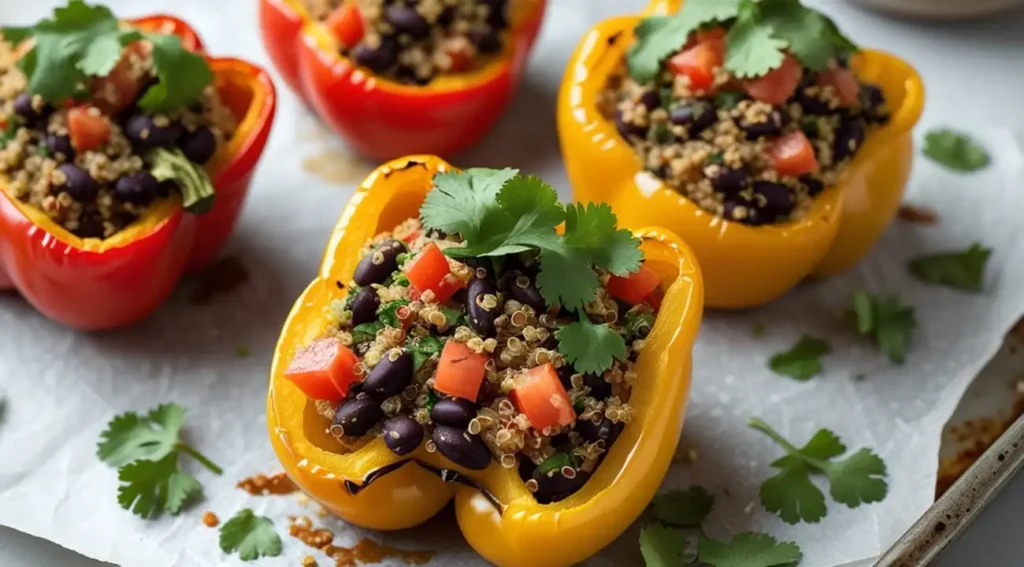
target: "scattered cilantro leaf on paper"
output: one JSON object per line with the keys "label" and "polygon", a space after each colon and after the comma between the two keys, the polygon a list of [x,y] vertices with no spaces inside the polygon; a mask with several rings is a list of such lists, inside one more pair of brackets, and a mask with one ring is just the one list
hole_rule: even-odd
{"label": "scattered cilantro leaf on paper", "polygon": [[869,449],[864,448],[843,459],[837,459],[848,450],[837,436],[827,429],[820,429],[803,448],[798,448],[786,440],[766,423],[757,418],[750,418],[748,425],[768,436],[786,451],[787,455],[771,463],[781,472],[763,482],[760,493],[761,501],[766,510],[776,513],[787,523],[794,524],[801,521],[813,523],[821,520],[827,513],[824,495],[811,479],[811,474],[823,474],[827,478],[832,498],[851,508],[867,503],[880,502],[885,498],[888,488],[885,479],[887,472],[884,462]]}
{"label": "scattered cilantro leaf on paper", "polygon": [[980,144],[967,134],[950,129],[937,129],[927,132],[924,139],[923,153],[928,157],[952,170],[963,172],[973,172],[984,168],[991,162],[988,153]]}
{"label": "scattered cilantro leaf on paper", "polygon": [[246,508],[240,511],[221,526],[219,536],[219,545],[223,552],[230,554],[236,552],[243,561],[255,560],[261,557],[275,557],[280,555],[282,550],[282,542],[274,527],[273,523],[268,517],[255,515],[251,509]]}
{"label": "scattered cilantro leaf on paper", "polygon": [[677,567],[686,563],[686,546],[687,536],[685,532],[659,523],[652,523],[642,528],[639,540],[641,553],[647,567]]}
{"label": "scattered cilantro leaf on paper", "polygon": [[741,0],[687,0],[685,7],[675,14],[667,16],[653,16],[642,19],[634,30],[636,41],[627,52],[627,63],[630,73],[638,82],[645,83],[654,79],[658,72],[662,61],[680,49],[686,42],[689,35],[703,26],[732,19],[738,14]]}
{"label": "scattered cilantro leaf on paper", "polygon": [[744,532],[736,535],[728,542],[715,540],[705,536],[699,537],[698,554],[700,561],[713,567],[778,567],[796,565],[802,558],[802,552],[796,544],[791,542],[778,542],[775,538],[763,533]]}
{"label": "scattered cilantro leaf on paper", "polygon": [[180,439],[180,431],[184,421],[184,409],[178,404],[163,404],[153,409],[146,416],[141,416],[134,412],[128,412],[114,417],[101,435],[97,450],[97,456],[103,461],[112,466],[119,467],[136,460],[159,460],[175,451]]}
{"label": "scattered cilantro leaf on paper", "polygon": [[830,345],[822,339],[804,335],[795,345],[788,350],[772,355],[769,361],[769,366],[774,373],[787,376],[799,381],[806,381],[821,373],[822,369],[821,357],[830,352]]}
{"label": "scattered cilantro leaf on paper", "polygon": [[909,262],[908,271],[923,282],[944,285],[960,290],[979,293],[982,289],[985,269],[988,260],[992,253],[992,249],[982,247],[979,243],[975,243],[965,250],[944,252],[919,257]]}
{"label": "scattered cilantro leaf on paper", "polygon": [[857,330],[860,334],[871,337],[893,363],[904,364],[911,334],[917,325],[913,308],[903,304],[899,297],[894,295],[882,296],[859,290],[853,295],[854,312]]}
{"label": "scattered cilantro leaf on paper", "polygon": [[177,454],[171,453],[159,460],[137,460],[121,467],[118,471],[118,478],[121,484],[118,489],[118,501],[122,508],[147,519],[155,517],[164,511],[177,515],[182,509],[185,503],[201,495],[202,487],[193,476],[179,469]]}
{"label": "scattered cilantro leaf on paper", "polygon": [[714,503],[714,498],[703,486],[692,486],[685,490],[674,490],[658,494],[653,501],[654,514],[658,520],[674,526],[687,528],[698,527],[710,513]]}

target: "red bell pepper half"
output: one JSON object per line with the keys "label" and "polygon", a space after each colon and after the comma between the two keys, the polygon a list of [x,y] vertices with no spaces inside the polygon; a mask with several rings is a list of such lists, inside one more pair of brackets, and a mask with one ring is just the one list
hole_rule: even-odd
{"label": "red bell pepper half", "polygon": [[[67,326],[83,330],[101,330],[125,326],[144,318],[165,301],[184,273],[200,270],[216,257],[237,221],[257,162],[266,144],[276,107],[275,89],[266,71],[239,59],[207,57],[221,97],[239,121],[235,134],[206,167],[214,183],[216,197],[212,210],[200,216],[185,213],[176,200],[165,200],[152,206],[140,220],[108,239],[79,238],[51,221],[46,215],[9,194],[5,186],[0,189],[0,289],[15,288],[41,313]],[[202,41],[189,25],[171,16],[157,15],[129,21],[140,28],[178,35],[189,50],[202,51]]]}
{"label": "red bell pepper half", "polygon": [[376,76],[341,55],[338,42],[324,24],[311,19],[300,0],[260,0],[260,18],[263,41],[272,61],[290,88],[312,106],[319,116],[361,153],[380,160],[421,153],[448,155],[469,148],[487,133],[508,105],[540,28],[548,0],[521,0],[513,5],[512,26],[504,54],[478,71],[441,76],[426,86],[403,85]]}

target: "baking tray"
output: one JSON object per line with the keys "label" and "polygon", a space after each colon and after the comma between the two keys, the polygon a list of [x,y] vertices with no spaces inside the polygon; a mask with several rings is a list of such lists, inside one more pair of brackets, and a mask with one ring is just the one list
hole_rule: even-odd
{"label": "baking tray", "polygon": [[1001,349],[986,366],[968,389],[944,431],[936,493],[937,501],[924,514],[876,563],[875,567],[915,567],[929,565],[979,517],[986,507],[1024,466],[1024,343],[1024,321],[1007,335]]}

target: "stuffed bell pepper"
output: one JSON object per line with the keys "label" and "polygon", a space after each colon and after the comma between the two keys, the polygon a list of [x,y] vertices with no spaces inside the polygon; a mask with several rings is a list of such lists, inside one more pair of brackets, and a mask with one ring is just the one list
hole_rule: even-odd
{"label": "stuffed bell pepper", "polygon": [[74,0],[34,26],[3,28],[0,43],[0,273],[0,287],[14,287],[42,313],[66,325],[82,329],[105,329],[122,326],[143,318],[166,299],[184,272],[200,269],[216,256],[238,218],[253,170],[267,140],[275,106],[274,88],[265,72],[241,60],[204,56],[198,35],[182,21],[165,15],[120,22],[107,8]]}
{"label": "stuffed bell pepper", "polygon": [[594,554],[626,529],[648,504],[666,472],[678,440],[689,389],[691,350],[701,318],[703,286],[694,256],[678,238],[663,229],[621,230],[607,204],[561,205],[554,190],[539,179],[508,170],[471,169],[461,173],[434,157],[410,157],[390,162],[370,175],[345,211],[327,249],[319,276],[298,300],[283,329],[274,358],[268,402],[268,424],[273,445],[288,474],[307,493],[348,522],[376,529],[402,529],[427,521],[453,498],[460,527],[467,540],[485,559],[501,567],[568,567]]}
{"label": "stuffed bell pepper", "polygon": [[581,42],[567,69],[558,104],[558,128],[569,177],[578,199],[608,201],[626,226],[661,225],[674,231],[695,250],[708,284],[707,301],[710,307],[739,308],[758,305],[778,297],[807,276],[828,276],[849,268],[869,251],[896,213],[906,187],[913,155],[911,131],[921,114],[924,94],[919,76],[906,62],[883,52],[858,49],[827,17],[793,0],[675,0],[659,0],[641,16],[614,18],[598,25]]}
{"label": "stuffed bell pepper", "polygon": [[413,153],[451,154],[470,147],[483,137],[508,105],[540,27],[547,0],[260,0],[260,19],[265,48],[287,84],[313,107],[317,114],[359,152],[382,161]]}

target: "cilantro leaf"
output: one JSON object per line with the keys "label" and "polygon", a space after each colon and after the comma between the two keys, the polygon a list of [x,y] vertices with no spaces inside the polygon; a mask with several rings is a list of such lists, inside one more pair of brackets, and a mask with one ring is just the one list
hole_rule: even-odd
{"label": "cilantro leaf", "polygon": [[184,107],[200,99],[204,90],[213,80],[213,73],[203,56],[185,49],[179,36],[147,33],[144,37],[152,43],[151,59],[159,82],[149,88],[138,101],[138,105],[147,112],[157,113]]}
{"label": "cilantro leaf", "polygon": [[351,332],[353,343],[356,344],[372,341],[376,338],[377,332],[384,328],[384,325],[378,321],[373,321],[371,322],[363,323],[354,327]]}
{"label": "cilantro leaf", "polygon": [[983,247],[979,243],[975,243],[965,250],[959,251],[952,251],[922,256],[911,261],[908,265],[909,271],[916,277],[924,282],[944,285],[966,291],[977,292],[981,291],[986,264],[993,250]]}
{"label": "cilantro leaf", "polygon": [[989,164],[990,160],[988,153],[981,145],[967,134],[950,129],[938,129],[927,132],[924,139],[923,153],[928,157],[952,170],[963,172],[973,172],[984,168]]}
{"label": "cilantro leaf", "polygon": [[625,333],[627,342],[647,337],[653,327],[655,318],[653,313],[645,312],[641,313],[631,310],[626,313],[625,320]]}
{"label": "cilantro leaf", "polygon": [[668,524],[685,528],[698,527],[710,513],[714,503],[714,497],[702,486],[693,486],[685,490],[675,490],[658,494],[653,501],[654,513],[657,519]]}
{"label": "cilantro leaf", "polygon": [[[118,33],[102,35],[93,40],[86,48],[82,58],[77,63],[76,67],[86,75],[95,77],[106,76],[115,68],[121,57],[124,46],[142,39],[142,34],[135,30],[126,30]],[[118,30],[116,24],[110,31]]]}
{"label": "cilantro leaf", "polygon": [[698,553],[700,561],[713,567],[777,567],[794,565],[802,559],[802,553],[797,545],[791,542],[781,543],[769,535],[761,533],[744,532],[736,535],[730,542],[719,541],[703,536],[699,538]]}
{"label": "cilantro leaf", "polygon": [[913,307],[905,306],[897,296],[880,296],[871,294],[865,291],[857,291],[853,298],[856,327],[859,333],[873,338],[881,350],[896,364],[904,363],[910,339],[910,333],[917,325]]}
{"label": "cilantro leaf", "polygon": [[445,317],[447,327],[452,328],[460,325],[464,323],[466,319],[466,315],[464,311],[459,309],[451,309],[440,305],[441,312]]}
{"label": "cilantro leaf", "polygon": [[561,470],[566,467],[574,467],[579,466],[575,457],[571,452],[559,451],[547,458],[538,465],[533,473],[533,478],[538,478],[542,476],[548,476]]}
{"label": "cilantro leaf", "polygon": [[378,318],[383,325],[394,328],[402,328],[402,323],[397,314],[398,309],[409,304],[409,300],[404,298],[384,303],[378,308],[377,313]]}
{"label": "cilantro leaf", "polygon": [[763,482],[760,492],[761,501],[766,510],[777,514],[788,523],[794,524],[801,521],[814,523],[825,517],[827,510],[823,493],[811,480],[811,474],[823,474],[828,481],[833,499],[851,508],[867,503],[882,501],[888,492],[885,463],[869,449],[864,448],[843,459],[835,460],[848,449],[834,433],[826,429],[819,430],[803,448],[795,447],[759,418],[750,418],[748,425],[768,436],[788,453],[772,463],[781,472]]}
{"label": "cilantro leaf", "polygon": [[121,507],[145,518],[152,518],[165,511],[177,516],[186,502],[201,495],[202,487],[195,478],[179,469],[176,453],[167,455],[159,460],[139,460],[122,466],[118,471],[118,478],[121,484],[118,490],[118,501]]}
{"label": "cilantro leaf", "polygon": [[822,13],[804,6],[797,0],[778,0],[771,2],[762,2],[759,7],[761,11],[760,25],[770,29],[773,36],[785,42],[790,50],[804,66],[816,72],[824,71],[835,57],[857,51],[857,46],[842,34],[831,19]]}
{"label": "cilantro leaf", "polygon": [[250,509],[246,508],[240,511],[221,526],[219,536],[219,544],[222,551],[229,554],[237,551],[240,558],[244,561],[254,560],[260,557],[275,557],[280,555],[282,550],[282,542],[270,519],[264,516],[258,516]]}
{"label": "cilantro leaf", "polygon": [[625,344],[621,336],[606,324],[595,324],[585,319],[565,326],[556,331],[555,335],[558,341],[560,351],[578,372],[598,374],[611,367],[613,363],[612,358],[622,361],[626,361],[626,351]]}
{"label": "cilantro leaf", "polygon": [[426,336],[424,337],[410,339],[406,344],[406,349],[412,356],[414,373],[418,371],[426,361],[433,356],[441,353],[444,344],[437,338],[433,336]]}
{"label": "cilantro leaf", "polygon": [[638,271],[644,254],[639,250],[639,240],[633,237],[632,231],[617,228],[617,219],[610,206],[605,203],[590,203],[586,205],[579,203],[565,208],[565,242],[568,247],[588,255],[593,264],[615,275],[622,276]]}
{"label": "cilantro leaf", "polygon": [[682,47],[690,34],[703,26],[717,22],[724,22],[737,16],[741,0],[688,0],[679,12],[670,16],[652,16],[641,20],[635,30],[636,41],[627,52],[627,63],[631,76],[641,83],[652,81],[658,73],[662,61]]}
{"label": "cilantro leaf", "polygon": [[450,234],[458,233],[466,241],[479,240],[492,216],[500,212],[497,202],[497,196],[502,186],[518,174],[518,170],[510,169],[497,170],[477,169],[469,169],[462,172],[448,172],[437,174],[434,178],[434,189],[429,192],[420,210],[420,215],[425,225],[431,228],[442,230]]}
{"label": "cilantro leaf", "polygon": [[821,357],[829,353],[830,349],[829,344],[822,339],[804,335],[794,346],[787,351],[780,352],[771,356],[769,363],[771,370],[778,374],[788,376],[799,381],[805,381],[822,372]]}
{"label": "cilantro leaf", "polygon": [[180,430],[184,422],[184,409],[178,404],[164,404],[153,409],[144,418],[131,411],[114,417],[101,435],[97,450],[97,456],[103,461],[112,466],[119,467],[136,460],[159,460],[174,452],[179,441]]}
{"label": "cilantro leaf", "polygon": [[[540,270],[536,278],[536,285],[547,304],[557,304],[565,306],[571,310],[580,310],[585,303],[593,298],[599,283],[598,277],[591,267],[586,257],[575,253],[562,242],[558,242],[549,248],[542,250],[540,257]],[[570,273],[573,277],[565,277]]]}
{"label": "cilantro leaf", "polygon": [[641,553],[647,567],[677,567],[685,563],[686,549],[686,534],[678,529],[671,528],[662,524],[652,523],[643,528],[639,540]]}
{"label": "cilantro leaf", "polygon": [[724,67],[732,72],[739,78],[749,78],[763,76],[773,69],[780,67],[785,57],[787,42],[775,37],[771,28],[759,24],[759,6],[752,0],[741,0],[738,17],[726,36],[727,46]]}

